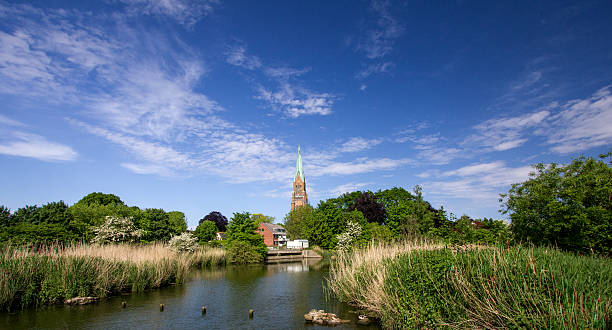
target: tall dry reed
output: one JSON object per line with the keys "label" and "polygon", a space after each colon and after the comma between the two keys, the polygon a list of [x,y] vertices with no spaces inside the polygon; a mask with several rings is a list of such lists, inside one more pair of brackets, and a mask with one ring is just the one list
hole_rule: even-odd
{"label": "tall dry reed", "polygon": [[104,297],[122,292],[135,292],[176,283],[182,283],[190,268],[217,265],[225,262],[225,252],[221,249],[202,247],[192,253],[175,253],[162,244],[142,245],[103,245],[76,244],[68,246],[53,245],[36,249],[6,246],[0,249],[0,309],[7,310],[60,302],[76,296],[91,296]]}

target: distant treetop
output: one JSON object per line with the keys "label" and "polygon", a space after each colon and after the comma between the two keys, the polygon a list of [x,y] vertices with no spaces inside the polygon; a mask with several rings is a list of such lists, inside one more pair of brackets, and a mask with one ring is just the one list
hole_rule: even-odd
{"label": "distant treetop", "polygon": [[77,202],[77,204],[88,205],[96,204],[103,205],[125,205],[125,203],[117,196],[113,194],[105,194],[101,192],[94,192],[87,195]]}

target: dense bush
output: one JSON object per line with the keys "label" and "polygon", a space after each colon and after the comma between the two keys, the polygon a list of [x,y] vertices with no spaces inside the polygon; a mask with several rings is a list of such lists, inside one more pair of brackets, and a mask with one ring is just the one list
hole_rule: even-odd
{"label": "dense bush", "polygon": [[[228,224],[226,236],[231,251],[243,253],[248,256],[252,252],[261,256],[261,261],[265,257],[267,250],[266,246],[264,244],[263,236],[255,232],[259,225],[251,218],[249,212],[244,212],[242,213],[235,213]],[[249,251],[240,252],[240,248],[247,248]],[[231,258],[232,252],[229,252],[231,262]],[[244,259],[238,258],[234,260],[242,260]]]}
{"label": "dense bush", "polygon": [[186,253],[184,252],[190,253],[195,251],[198,247],[198,239],[194,235],[190,233],[185,232],[180,235],[172,237],[169,242],[169,246],[173,251],[181,253]]}
{"label": "dense bush", "polygon": [[200,242],[207,242],[215,239],[216,237],[217,229],[218,229],[214,222],[206,220],[206,221],[201,222],[196,228],[194,233],[197,238]]}
{"label": "dense bush", "polygon": [[511,229],[517,240],[526,241],[541,245],[550,245],[571,251],[592,251],[612,255],[612,168],[602,159],[605,157],[612,158],[612,151],[599,160],[581,157],[572,161],[569,165],[560,165],[553,163],[549,165],[539,164],[534,167],[535,171],[530,175],[530,179],[522,183],[514,184],[507,194],[503,194],[501,199],[503,210],[512,220]]}
{"label": "dense bush", "polygon": [[94,236],[92,243],[102,244],[113,243],[120,243],[125,242],[130,243],[138,241],[142,235],[142,230],[136,228],[132,217],[127,217],[121,218],[113,216],[107,216],[105,222],[101,225],[93,228],[92,232]]}
{"label": "dense bush", "polygon": [[264,257],[258,250],[260,249],[252,245],[248,242],[239,240],[234,240],[229,243],[228,252],[228,262],[235,264],[240,264],[259,263],[263,261]]}

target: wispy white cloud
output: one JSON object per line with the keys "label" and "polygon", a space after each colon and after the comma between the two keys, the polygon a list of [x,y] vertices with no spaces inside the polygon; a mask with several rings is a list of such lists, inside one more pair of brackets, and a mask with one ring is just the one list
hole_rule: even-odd
{"label": "wispy white cloud", "polygon": [[361,137],[353,137],[341,145],[340,150],[342,152],[356,152],[366,150],[378,145],[383,142],[383,139],[377,138],[379,139],[365,139]]}
{"label": "wispy white cloud", "polygon": [[476,133],[467,137],[461,144],[465,147],[472,147],[481,148],[485,151],[503,151],[519,147],[535,137],[540,136],[545,137],[545,144],[549,146],[551,151],[558,153],[569,153],[612,144],[612,131],[610,124],[612,120],[612,86],[606,86],[597,91],[588,98],[573,100],[563,103],[553,102],[543,109],[513,117],[506,117],[487,120],[474,126]]}
{"label": "wispy white cloud", "polygon": [[45,137],[35,134],[20,132],[14,132],[9,140],[7,141],[0,142],[0,154],[23,157],[33,158],[45,161],[71,161],[76,159],[79,154],[69,146],[55,142],[48,141]]}
{"label": "wispy white cloud", "polygon": [[247,53],[247,48],[243,45],[233,45],[226,53],[226,59],[227,63],[244,68],[249,70],[253,70],[262,67],[261,60],[257,56],[249,55]]}
{"label": "wispy white cloud", "polygon": [[500,192],[505,191],[511,184],[525,181],[532,170],[531,166],[513,167],[509,167],[502,161],[497,161],[486,163],[479,163],[465,166],[455,170],[444,172],[439,176],[449,178],[448,180],[429,181],[423,183],[424,190],[433,195],[438,196],[446,196],[456,198],[469,199],[483,203],[493,204],[496,203]]}
{"label": "wispy white cloud", "polygon": [[[203,173],[217,176],[234,183],[259,182],[285,182],[291,178],[296,154],[283,141],[257,133],[222,119],[223,108],[197,88],[206,74],[204,62],[189,46],[176,40],[168,40],[153,31],[139,31],[122,21],[108,21],[109,17],[66,11],[43,11],[30,7],[26,16],[14,9],[3,10],[0,16],[19,20],[21,28],[0,36],[14,46],[0,48],[0,87],[2,92],[33,98],[41,102],[54,102],[68,104],[83,110],[72,114],[67,120],[80,129],[119,146],[135,159],[120,162],[122,167],[135,173],[169,176]],[[237,65],[253,66],[275,80],[280,88],[272,93],[262,87],[260,97],[290,117],[312,114],[328,115],[336,97],[327,93],[318,93],[295,85],[290,80],[306,71],[282,67],[270,68],[249,60],[248,53],[237,51],[235,58]],[[311,152],[312,162],[305,166],[310,176],[331,175],[348,175],[396,168],[408,163],[405,159],[362,159],[340,162],[338,150]],[[2,146],[5,153],[11,153],[16,145],[23,155],[36,155],[42,159],[75,159],[77,154],[69,148],[34,136],[23,135],[20,141],[10,141]],[[27,145],[44,146],[49,153],[26,152]],[[107,27],[104,31],[97,29],[101,24]],[[21,69],[27,74],[17,75]],[[240,54],[248,57],[241,60]]]}
{"label": "wispy white cloud", "polygon": [[286,82],[282,82],[278,90],[274,91],[270,91],[262,86],[259,87],[259,95],[255,98],[268,102],[271,106],[292,118],[296,118],[303,115],[328,115],[332,113],[332,106],[335,100],[335,96],[327,93],[316,93],[304,88],[293,86]]}
{"label": "wispy white cloud", "polygon": [[579,100],[575,100],[568,102],[560,107],[560,112],[554,115],[549,118],[549,126],[537,131],[536,134],[544,134],[547,138],[547,142],[551,147],[552,151],[560,153],[568,153],[605,145],[612,145],[612,97],[611,90],[612,86],[607,86],[595,92],[590,98]]}
{"label": "wispy white cloud", "polygon": [[476,145],[486,148],[486,151],[502,151],[512,149],[520,146],[527,142],[525,135],[528,131],[528,129],[532,129],[543,123],[550,114],[549,110],[541,110],[534,112],[512,117],[507,117],[487,120],[476,125],[474,128],[477,133],[467,137],[462,145]]}
{"label": "wispy white cloud", "polygon": [[395,68],[396,65],[392,62],[385,62],[381,63],[376,63],[370,64],[356,74],[356,77],[361,79],[366,78],[373,74],[388,73]]}
{"label": "wispy white cloud", "polygon": [[146,15],[163,16],[171,18],[188,27],[191,27],[195,24],[202,18],[211,14],[219,1],[215,0],[120,0],[128,6],[128,12],[133,14]]}
{"label": "wispy white cloud", "polygon": [[17,126],[22,126],[20,127],[26,126],[26,125],[18,121],[12,119],[0,114],[0,125]]}
{"label": "wispy white cloud", "polygon": [[414,161],[410,159],[396,159],[382,158],[376,159],[360,158],[352,162],[343,162],[335,161],[322,165],[312,165],[310,172],[312,176],[337,175],[349,175],[384,170],[390,170],[398,168],[398,167],[410,164],[414,164]]}
{"label": "wispy white cloud", "polygon": [[271,77],[278,78],[284,78],[284,79],[292,77],[297,77],[302,75],[310,71],[310,68],[294,68],[284,66],[280,67],[267,67],[263,70],[265,74]]}
{"label": "wispy white cloud", "polygon": [[383,1],[375,0],[371,2],[370,10],[374,13],[376,21],[375,23],[376,27],[366,31],[358,43],[356,49],[365,53],[366,57],[369,59],[375,59],[383,57],[392,51],[395,39],[401,36],[404,32],[404,28],[391,13],[389,9],[390,5],[388,1]]}
{"label": "wispy white cloud", "polygon": [[332,195],[339,196],[345,193],[357,191],[364,187],[365,187],[371,184],[372,183],[347,183],[338,186],[331,189],[330,192]]}

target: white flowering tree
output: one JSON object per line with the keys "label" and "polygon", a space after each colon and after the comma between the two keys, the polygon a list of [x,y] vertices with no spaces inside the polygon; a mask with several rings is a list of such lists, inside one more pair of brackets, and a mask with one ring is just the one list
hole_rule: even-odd
{"label": "white flowering tree", "polygon": [[138,241],[142,234],[142,230],[137,229],[134,224],[133,217],[128,217],[106,216],[105,221],[102,225],[93,228],[94,238],[92,239],[92,243],[103,244],[111,243],[134,242]]}
{"label": "white flowering tree", "polygon": [[192,234],[187,232],[182,233],[182,234],[172,237],[169,242],[170,249],[180,253],[185,252],[189,252],[187,253],[193,252],[197,249],[198,245],[198,238]]}
{"label": "white flowering tree", "polygon": [[359,224],[352,221],[347,222],[347,227],[345,231],[337,236],[338,241],[337,246],[338,251],[345,251],[349,250],[354,242],[358,239],[362,232],[362,228]]}

